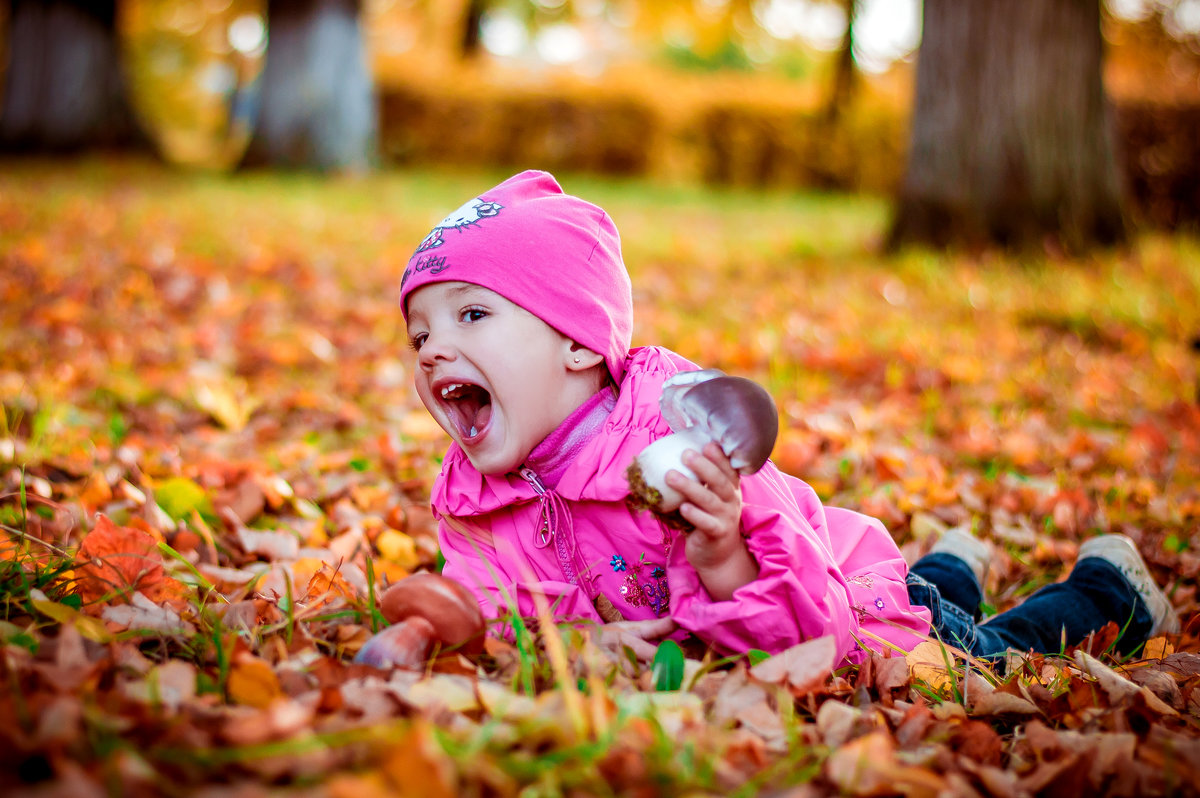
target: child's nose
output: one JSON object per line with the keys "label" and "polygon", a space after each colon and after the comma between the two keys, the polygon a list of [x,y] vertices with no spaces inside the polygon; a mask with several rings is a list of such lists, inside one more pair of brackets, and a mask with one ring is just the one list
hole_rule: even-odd
{"label": "child's nose", "polygon": [[431,332],[419,349],[419,362],[422,367],[431,368],[439,361],[447,361],[455,359],[455,352],[447,336],[435,336]]}

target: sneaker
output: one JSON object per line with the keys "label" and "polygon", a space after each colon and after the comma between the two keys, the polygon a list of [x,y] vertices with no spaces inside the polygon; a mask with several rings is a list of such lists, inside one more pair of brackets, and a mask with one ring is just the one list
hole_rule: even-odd
{"label": "sneaker", "polygon": [[978,584],[982,587],[991,559],[991,550],[987,543],[956,527],[945,531],[940,539],[934,544],[929,553],[945,553],[956,557],[964,562],[972,571],[976,578]]}
{"label": "sneaker", "polygon": [[1098,557],[1115,566],[1139,595],[1152,616],[1153,622],[1150,638],[1162,633],[1177,633],[1180,629],[1179,618],[1166,595],[1156,583],[1133,541],[1128,536],[1117,534],[1107,534],[1089,539],[1080,547],[1077,562],[1090,557]]}

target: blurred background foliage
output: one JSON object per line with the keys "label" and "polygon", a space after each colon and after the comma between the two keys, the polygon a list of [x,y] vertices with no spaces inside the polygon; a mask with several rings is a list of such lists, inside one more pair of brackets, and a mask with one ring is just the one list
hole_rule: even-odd
{"label": "blurred background foliage", "polygon": [[[21,69],[19,16],[31,6],[70,6],[111,23],[135,124],[164,160],[182,165],[220,169],[258,163],[355,170],[385,164],[527,167],[757,187],[780,186],[891,193],[903,178],[922,22],[920,0],[294,0],[108,0],[11,1],[0,5],[9,94],[15,96],[12,69]],[[1105,51],[1104,84],[1116,110],[1117,156],[1139,220],[1170,227],[1200,220],[1200,0],[1106,0],[1101,6]],[[310,113],[308,138],[272,131],[270,97],[284,96],[282,78],[266,71],[268,44],[301,19],[307,38],[287,46],[325,52],[307,55],[315,74],[331,74],[360,55],[366,65],[364,84],[349,90],[346,79],[292,81],[291,108],[307,96],[370,96],[370,107]],[[14,127],[10,118],[0,137],[9,146],[37,148],[49,138],[34,127]],[[336,130],[327,121],[335,117],[351,120]]]}

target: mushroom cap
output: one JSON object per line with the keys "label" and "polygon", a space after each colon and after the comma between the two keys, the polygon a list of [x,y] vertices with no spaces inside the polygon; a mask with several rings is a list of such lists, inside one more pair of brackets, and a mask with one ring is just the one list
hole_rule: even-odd
{"label": "mushroom cap", "polygon": [[735,469],[743,475],[755,473],[762,467],[770,456],[778,434],[778,412],[773,399],[760,385],[748,379],[726,375],[719,370],[708,370],[678,373],[666,381],[660,400],[660,409],[673,431],[698,430],[719,444]]}
{"label": "mushroom cap", "polygon": [[390,623],[396,623],[414,616],[424,618],[433,626],[436,639],[444,646],[461,646],[463,653],[470,655],[482,651],[485,623],[476,598],[462,584],[438,574],[422,572],[407,577],[386,590],[381,599],[381,612]]}

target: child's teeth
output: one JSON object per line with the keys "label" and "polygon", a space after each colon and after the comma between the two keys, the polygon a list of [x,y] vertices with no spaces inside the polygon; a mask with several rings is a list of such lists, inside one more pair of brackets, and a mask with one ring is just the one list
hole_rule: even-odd
{"label": "child's teeth", "polygon": [[471,437],[473,437],[477,435],[477,430],[475,425],[472,425],[469,435]]}

